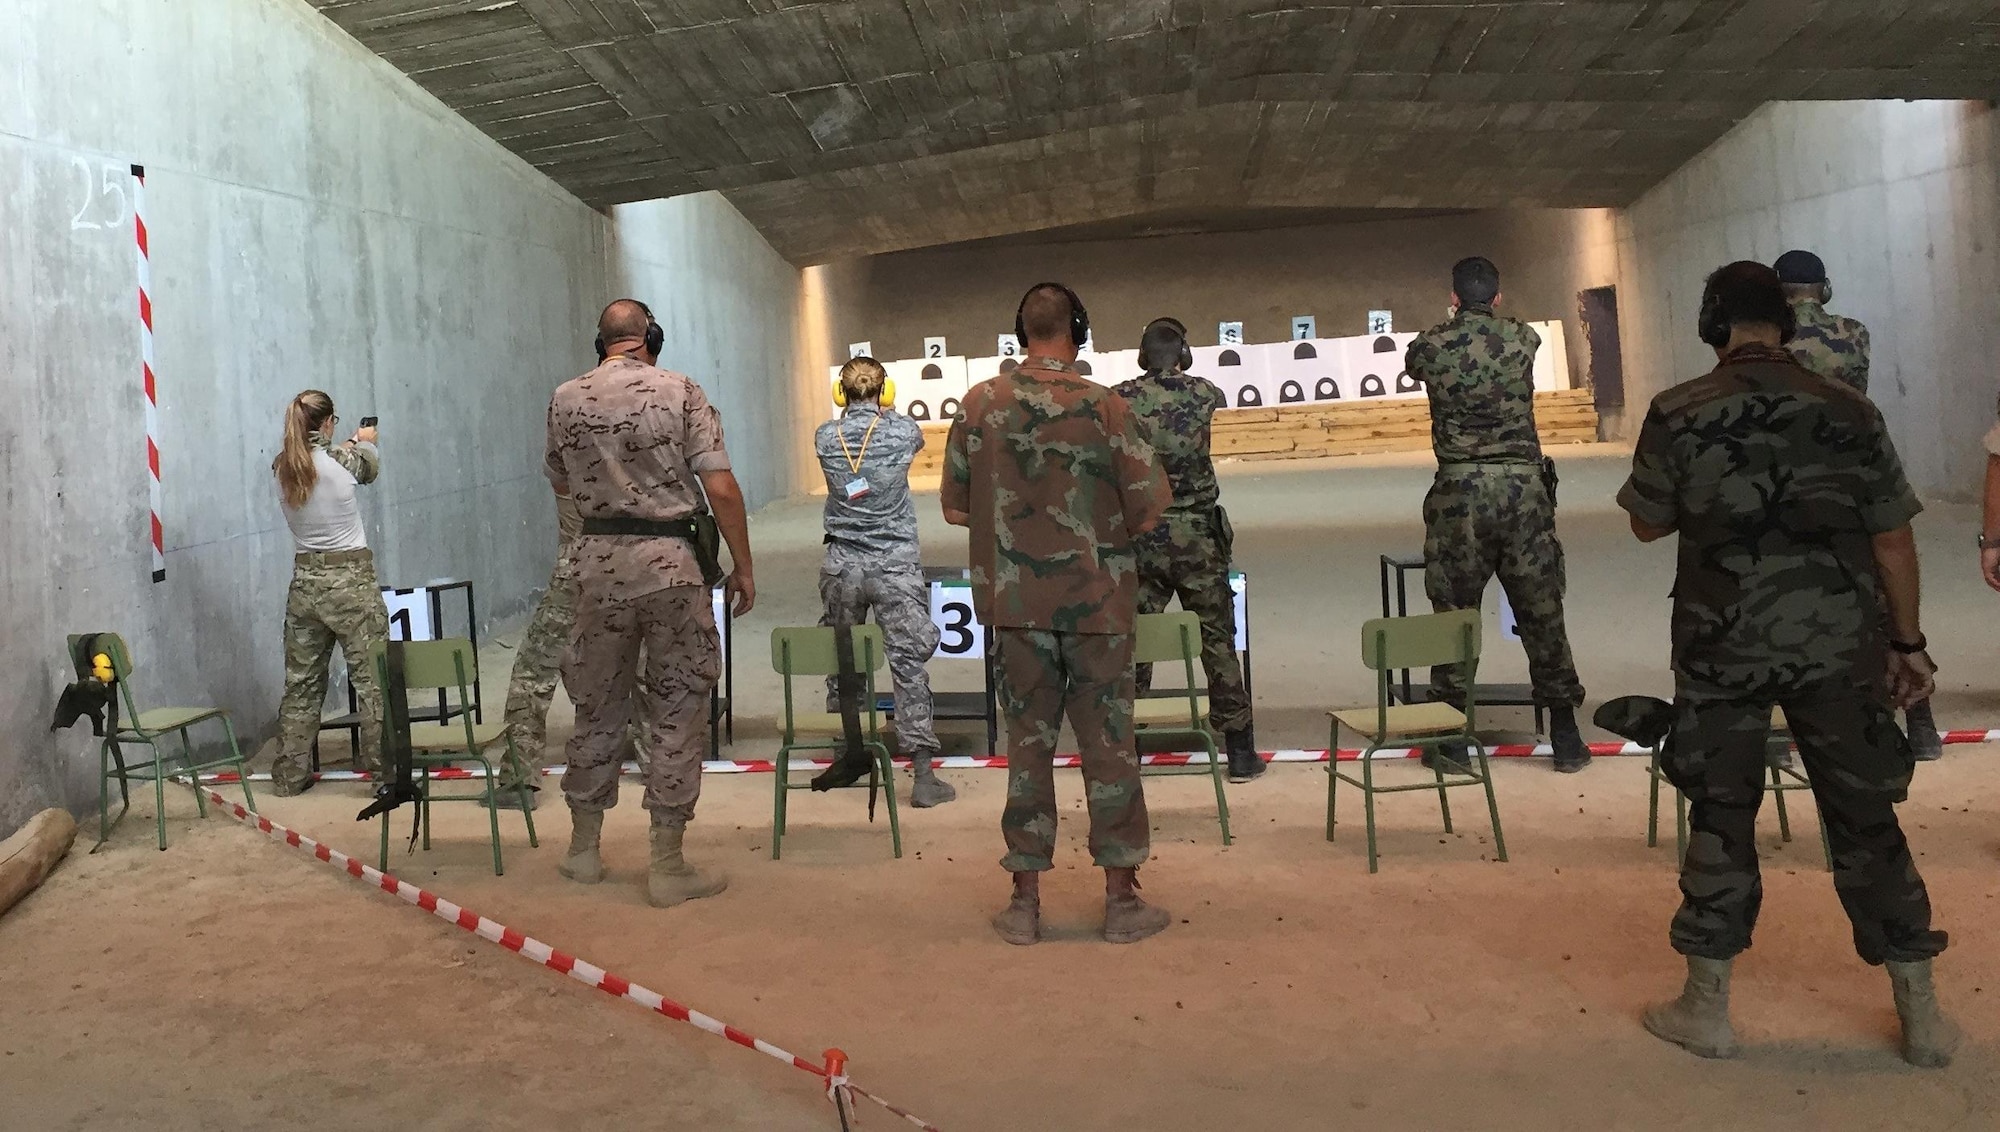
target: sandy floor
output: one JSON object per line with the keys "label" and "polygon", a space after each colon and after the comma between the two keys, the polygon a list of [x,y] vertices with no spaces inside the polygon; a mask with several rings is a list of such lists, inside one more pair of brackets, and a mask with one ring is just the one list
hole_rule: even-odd
{"label": "sandy floor", "polygon": [[[1001,945],[984,923],[1004,894],[996,821],[1004,779],[996,772],[958,772],[959,803],[905,816],[906,858],[890,860],[886,826],[867,827],[860,795],[795,795],[784,861],[769,861],[769,777],[712,776],[690,850],[733,875],[726,895],[663,914],[643,905],[644,820],[633,785],[607,827],[608,883],[583,889],[554,873],[569,824],[559,804],[541,810],[543,848],[529,851],[516,814],[505,818],[509,873],[491,876],[479,810],[440,807],[436,850],[391,861],[410,880],[798,1052],[844,1046],[858,1081],[951,1129],[1477,1128],[1752,1129],[1988,1128],[1999,1100],[2000,944],[1978,927],[1999,889],[1983,747],[1957,747],[1921,773],[1905,818],[1954,948],[1939,967],[1942,990],[1971,1037],[1956,1067],[1920,1074],[1898,1061],[1885,977],[1856,961],[1801,799],[1793,812],[1800,841],[1782,846],[1766,814],[1767,896],[1759,944],[1738,966],[1737,1019],[1750,1048],[1740,1063],[1704,1063],[1650,1039],[1635,1023],[1641,1004],[1677,988],[1678,964],[1663,938],[1675,897],[1670,848],[1644,847],[1645,774],[1637,759],[1604,760],[1581,778],[1555,777],[1544,762],[1509,762],[1498,777],[1512,863],[1494,863],[1475,794],[1458,793],[1459,834],[1444,836],[1424,794],[1382,800],[1384,872],[1367,875],[1358,822],[1322,841],[1323,772],[1294,764],[1230,792],[1239,842],[1221,848],[1204,779],[1152,779],[1156,851],[1146,890],[1181,921],[1155,941],[1117,949],[1096,941],[1099,884],[1084,852],[1076,775],[1066,773],[1063,862],[1044,892],[1052,941],[1028,950]],[[807,1075],[580,987],[220,819],[197,820],[185,792],[169,801],[170,852],[151,850],[150,803],[140,804],[102,853],[76,856],[0,925],[0,1129],[505,1127],[836,1128]],[[1255,593],[1261,745],[1323,745],[1318,712],[1368,695],[1352,656],[1356,625],[1376,604],[1373,555],[1413,544],[1422,471],[1392,462],[1345,471],[1257,468],[1226,483]],[[1570,461],[1565,485],[1574,631],[1593,698],[1663,687],[1666,556],[1632,548],[1598,499],[1616,484],[1616,459]],[[759,517],[765,602],[743,626],[739,754],[765,754],[773,690],[755,674],[769,626],[811,620],[812,508],[793,504]],[[1920,521],[1931,556],[1932,634],[1957,685],[1939,704],[1948,725],[2000,722],[1992,689],[1965,689],[1981,652],[1978,586],[1958,536],[1970,514],[1948,509]],[[266,799],[271,816],[346,849],[373,854],[373,828],[354,825],[361,788],[329,785],[295,800]],[[551,739],[567,734],[567,707],[558,704]]]}

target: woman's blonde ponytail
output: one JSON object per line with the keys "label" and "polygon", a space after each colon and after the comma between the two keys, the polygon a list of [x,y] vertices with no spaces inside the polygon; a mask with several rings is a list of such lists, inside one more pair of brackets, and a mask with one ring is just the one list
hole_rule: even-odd
{"label": "woman's blonde ponytail", "polygon": [[297,509],[305,504],[318,479],[313,457],[312,437],[333,414],[333,402],[326,393],[316,390],[306,390],[293,399],[286,411],[281,451],[273,461],[273,470],[279,483],[283,501],[288,508]]}

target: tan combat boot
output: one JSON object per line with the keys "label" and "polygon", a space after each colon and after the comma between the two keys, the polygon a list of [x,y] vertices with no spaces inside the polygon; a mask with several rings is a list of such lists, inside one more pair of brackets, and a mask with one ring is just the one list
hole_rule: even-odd
{"label": "tan combat boot", "polygon": [[1013,873],[1014,889],[1008,905],[992,918],[991,923],[997,934],[1007,943],[1019,946],[1031,945],[1039,941],[1039,873],[1032,871]]}
{"label": "tan combat boot", "polygon": [[1941,1068],[1949,1065],[1961,1037],[1961,1029],[1943,1015],[1935,993],[1930,959],[1914,962],[1890,962],[1885,964],[1891,979],[1895,1006],[1902,1024],[1902,1055],[1909,1064],[1924,1068]]}
{"label": "tan combat boot", "polygon": [[915,808],[931,808],[951,802],[957,797],[955,789],[948,783],[937,777],[931,761],[932,755],[920,753],[912,756],[913,784],[910,796],[911,805]]}
{"label": "tan combat boot", "polygon": [[1728,1016],[1728,1001],[1731,961],[1687,956],[1687,980],[1679,998],[1647,1009],[1642,1016],[1643,1025],[1653,1035],[1705,1058],[1734,1058],[1740,1053],[1736,1037]]}
{"label": "tan combat boot", "polygon": [[593,884],[601,882],[605,874],[599,851],[599,845],[603,820],[603,811],[582,811],[571,809],[572,835],[568,854],[558,868],[562,876],[580,883]]}
{"label": "tan combat boot", "polygon": [[666,823],[656,816],[652,825],[652,859],[646,887],[648,901],[655,907],[666,908],[691,900],[717,895],[726,889],[728,881],[721,873],[702,873],[685,861],[682,851],[685,825],[681,823]]}
{"label": "tan combat boot", "polygon": [[1138,894],[1139,887],[1135,868],[1107,868],[1104,938],[1114,944],[1133,943],[1159,933],[1171,924],[1171,916],[1166,910],[1146,903]]}

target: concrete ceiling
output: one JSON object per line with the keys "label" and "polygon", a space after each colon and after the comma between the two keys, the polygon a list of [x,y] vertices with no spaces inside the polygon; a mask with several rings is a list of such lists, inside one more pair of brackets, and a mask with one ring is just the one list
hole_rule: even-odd
{"label": "concrete ceiling", "polygon": [[1244,211],[1625,205],[1766,100],[2000,97],[2000,0],[1507,0],[1500,2],[1228,0],[309,0],[324,14],[512,150],[597,207],[718,188],[796,264],[1038,230],[1165,215],[1176,225],[1240,226]]}

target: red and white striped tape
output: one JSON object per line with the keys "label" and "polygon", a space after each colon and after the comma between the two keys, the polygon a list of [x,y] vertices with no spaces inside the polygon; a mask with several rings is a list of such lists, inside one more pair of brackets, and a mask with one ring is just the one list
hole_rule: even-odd
{"label": "red and white striped tape", "polygon": [[138,307],[141,345],[143,386],[145,401],[144,418],[149,486],[149,502],[152,581],[158,584],[166,579],[162,514],[163,502],[159,441],[159,425],[150,269],[149,235],[145,219],[145,171],[143,165],[133,164],[130,168],[133,179],[133,213],[137,261]]}
{"label": "red and white striped tape", "polygon": [[[837,1050],[829,1050],[829,1065],[816,1064],[687,1006],[406,882],[277,823],[211,790],[206,796],[222,812],[284,844],[305,851],[313,857],[483,939],[618,998],[637,1003],[648,1010],[691,1025],[831,1082],[835,1086],[865,1097],[917,1127],[938,1132],[936,1126],[874,1096],[836,1074],[832,1065]],[[844,1067],[845,1055],[839,1053],[838,1064]]]}
{"label": "red and white striped tape", "polygon": [[[775,773],[776,760],[707,760],[701,767],[706,774]],[[935,769],[1003,769],[1008,765],[1005,756],[945,756],[933,759]],[[1324,763],[1330,761],[1327,749],[1283,749],[1262,753],[1268,763]],[[1499,744],[1486,749],[1490,758],[1548,757],[1553,753],[1549,744]],[[1206,766],[1206,752],[1149,754],[1141,756],[1142,766]],[[1593,757],[1650,756],[1651,748],[1628,742],[1588,744]],[[1943,731],[1940,738],[1944,744],[1974,744],[2000,741],[2000,729],[1980,730]],[[431,777],[442,780],[478,779],[486,776],[483,768],[450,767],[431,771]],[[372,774],[360,771],[322,771],[317,774],[318,781],[333,782],[371,781]],[[1404,759],[1417,757],[1423,752],[1415,748],[1385,748],[1375,752],[1374,759]],[[830,759],[793,759],[790,767],[795,772],[816,771],[830,766]],[[239,777],[234,771],[203,775],[201,781],[211,783],[235,783]],[[1080,755],[1057,755],[1056,768],[1080,768]],[[1357,749],[1343,749],[1338,752],[1339,761],[1357,761],[1362,753]],[[562,775],[563,766],[547,766],[540,771],[545,776]],[[638,775],[637,763],[626,762],[621,771],[626,776]],[[252,774],[252,782],[269,781],[268,773]],[[900,765],[908,765],[906,756],[893,760]]]}

